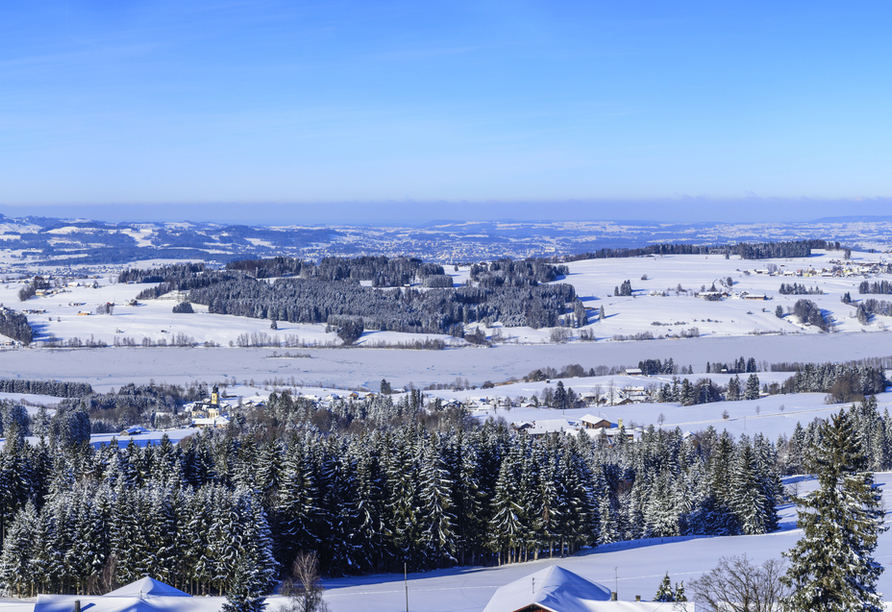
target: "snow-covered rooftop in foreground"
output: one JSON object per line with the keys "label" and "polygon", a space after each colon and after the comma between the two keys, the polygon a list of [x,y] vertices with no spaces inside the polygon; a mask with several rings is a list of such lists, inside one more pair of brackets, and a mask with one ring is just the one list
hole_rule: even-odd
{"label": "snow-covered rooftop in foreground", "polygon": [[[33,608],[34,612],[70,612],[74,610],[75,600],[80,602],[81,610],[95,612],[150,612],[158,610],[168,610],[182,612],[217,612],[222,604],[223,598],[213,598],[193,597],[186,593],[166,584],[149,577],[145,577],[101,596],[55,595],[39,594]],[[0,603],[0,611],[5,608]]]}
{"label": "snow-covered rooftop in foreground", "polygon": [[531,604],[535,604],[557,612],[590,612],[596,608],[588,606],[589,603],[609,601],[611,592],[603,586],[589,581],[557,565],[553,565],[521,578],[499,588],[485,608],[483,612],[514,612]]}

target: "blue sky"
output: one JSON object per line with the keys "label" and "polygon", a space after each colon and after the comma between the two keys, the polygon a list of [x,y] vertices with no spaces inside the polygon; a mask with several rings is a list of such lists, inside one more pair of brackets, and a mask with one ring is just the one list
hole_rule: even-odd
{"label": "blue sky", "polygon": [[230,2],[50,0],[38,3],[5,3],[0,10],[0,211],[100,210],[103,206],[157,212],[160,216],[249,218],[265,206],[295,221],[329,222],[470,217],[698,220],[808,219],[831,214],[887,214],[892,193],[892,8],[886,3],[772,2],[352,2]]}

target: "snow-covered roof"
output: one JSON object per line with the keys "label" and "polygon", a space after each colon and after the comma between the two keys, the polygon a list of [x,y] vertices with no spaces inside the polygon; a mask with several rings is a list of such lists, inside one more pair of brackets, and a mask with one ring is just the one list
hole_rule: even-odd
{"label": "snow-covered roof", "polygon": [[571,432],[576,431],[577,427],[572,424],[566,419],[549,419],[536,421],[534,427],[527,430],[530,435],[544,435],[548,433],[559,432]]}
{"label": "snow-covered roof", "polygon": [[218,417],[208,418],[200,418],[192,419],[191,424],[195,427],[203,426],[220,427],[227,426],[230,422],[227,417],[219,416]]}
{"label": "snow-covered roof", "polygon": [[151,612],[163,610],[175,610],[179,612],[217,612],[224,601],[223,597],[203,598],[194,598],[186,593],[159,581],[147,577],[136,581],[102,596],[54,595],[39,595],[33,609],[37,612],[71,612],[74,608],[74,601],[80,601],[82,610],[89,610],[93,612]]}
{"label": "snow-covered roof", "polygon": [[[653,612],[659,609],[667,610],[665,602],[653,602],[610,601],[611,591],[603,585],[587,580],[576,574],[559,566],[554,565],[519,579],[499,588],[489,601],[483,612],[516,612],[534,604],[539,607],[554,612]],[[694,609],[693,604],[678,604],[682,610]],[[676,610],[674,603],[668,609]]]}
{"label": "snow-covered roof", "polygon": [[589,601],[610,601],[610,590],[602,585],[591,582],[574,573],[559,566],[553,565],[498,588],[483,612],[514,612],[533,603],[555,612],[587,612],[591,609],[584,604]]}
{"label": "snow-covered roof", "polygon": [[126,597],[133,596],[137,597],[146,596],[159,596],[190,597],[190,595],[180,590],[150,577],[145,577],[112,591],[103,596],[106,597]]}
{"label": "snow-covered roof", "polygon": [[610,421],[604,417],[591,415],[592,414],[587,414],[581,418],[581,421],[585,423],[595,424],[599,423],[604,422],[610,423]]}

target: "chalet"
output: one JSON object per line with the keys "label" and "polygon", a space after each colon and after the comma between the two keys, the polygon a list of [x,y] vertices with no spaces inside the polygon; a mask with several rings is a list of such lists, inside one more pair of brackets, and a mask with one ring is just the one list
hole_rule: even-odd
{"label": "chalet", "polygon": [[659,610],[676,610],[680,612],[694,612],[694,603],[677,603],[670,606],[662,602],[642,602],[637,595],[634,601],[619,601],[616,593],[604,586],[586,579],[557,565],[553,565],[526,576],[500,587],[494,594],[485,608],[484,612],[653,612]]}
{"label": "chalet", "polygon": [[633,402],[646,402],[648,397],[644,386],[628,386],[623,389],[622,392],[625,398]]}
{"label": "chalet", "polygon": [[585,406],[596,406],[604,402],[599,394],[591,392],[587,392],[580,395],[580,399]]}
{"label": "chalet", "polygon": [[549,419],[545,420],[536,421],[534,427],[530,428],[526,430],[529,435],[534,438],[539,438],[551,433],[575,433],[579,428],[572,424],[566,419]]}
{"label": "chalet", "polygon": [[133,426],[121,432],[121,436],[134,436],[146,433],[148,433],[148,430],[140,426]]}
{"label": "chalet", "polygon": [[618,427],[612,427],[608,428],[601,428],[585,429],[579,430],[580,434],[588,435],[591,439],[596,440],[600,439],[602,434],[610,444],[615,444],[621,437],[624,433],[625,439],[630,442],[635,441],[636,430],[631,430],[621,429]]}
{"label": "chalet", "polygon": [[224,416],[214,416],[216,417],[198,418],[191,419],[190,427],[197,428],[202,428],[206,427],[215,428],[225,427],[229,425],[229,419]]}
{"label": "chalet", "polygon": [[586,414],[581,420],[584,428],[589,429],[609,428],[614,427],[612,423],[606,419],[594,416],[590,414]]}
{"label": "chalet", "polygon": [[623,373],[627,376],[642,376],[643,374],[642,370],[638,368],[626,368]]}
{"label": "chalet", "polygon": [[70,612],[74,610],[89,610],[93,612],[148,612],[166,610],[178,610],[184,612],[217,612],[225,600],[221,597],[198,597],[194,598],[187,593],[149,577],[145,577],[102,596],[74,595],[53,595],[39,594],[33,608],[34,612]]}
{"label": "chalet", "polygon": [[740,293],[740,298],[747,300],[761,300],[766,301],[772,298],[764,294],[752,294],[744,291]]}

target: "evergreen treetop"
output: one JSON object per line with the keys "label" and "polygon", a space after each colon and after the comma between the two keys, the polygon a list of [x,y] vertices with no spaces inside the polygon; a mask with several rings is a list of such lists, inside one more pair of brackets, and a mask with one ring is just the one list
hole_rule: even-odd
{"label": "evergreen treetop", "polygon": [[861,610],[867,612],[878,612],[884,609],[880,595],[876,591],[876,582],[884,568],[871,557],[876,547],[878,534],[884,531],[881,494],[873,479],[873,474],[865,471],[868,466],[861,439],[853,425],[852,418],[842,411],[820,427],[821,441],[815,451],[813,462],[818,475],[819,489],[803,498],[795,499],[800,507],[797,524],[805,532],[793,549],[783,554],[792,563],[782,581],[794,590],[784,601],[789,611],[828,611]]}

